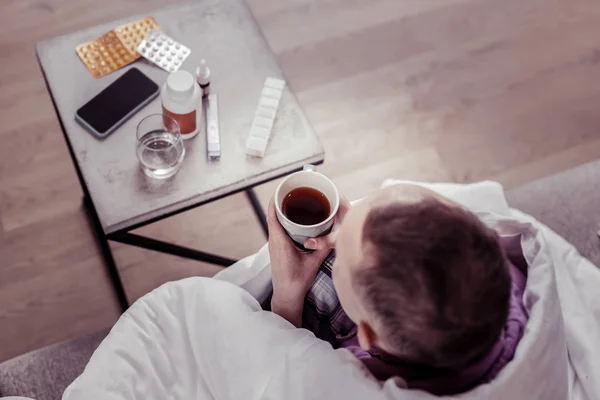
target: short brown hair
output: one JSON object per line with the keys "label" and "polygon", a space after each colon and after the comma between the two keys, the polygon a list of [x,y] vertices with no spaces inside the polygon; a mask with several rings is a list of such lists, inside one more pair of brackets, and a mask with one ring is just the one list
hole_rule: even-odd
{"label": "short brown hair", "polygon": [[405,360],[442,368],[458,368],[486,354],[498,339],[508,316],[511,282],[506,258],[496,233],[484,225],[474,214],[457,206],[446,204],[434,198],[428,198],[414,203],[396,203],[375,208],[367,215],[363,228],[363,247],[369,267],[361,269],[354,277],[354,284],[367,309],[375,315],[378,322],[380,339],[398,356]]}

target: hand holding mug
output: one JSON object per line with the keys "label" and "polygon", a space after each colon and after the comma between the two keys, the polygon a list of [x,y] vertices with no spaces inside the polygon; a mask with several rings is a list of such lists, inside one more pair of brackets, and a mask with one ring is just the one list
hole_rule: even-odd
{"label": "hand holding mug", "polygon": [[269,231],[269,241],[268,245],[270,257],[273,287],[273,300],[282,304],[300,306],[303,302],[306,294],[314,280],[320,265],[329,253],[329,248],[310,252],[302,251],[294,244],[278,221],[276,215],[274,202],[270,201],[267,219]]}
{"label": "hand holding mug", "polygon": [[[301,324],[304,299],[317,274],[319,267],[335,243],[336,229],[350,206],[346,198],[341,198],[333,182],[323,175],[316,172],[314,166],[305,166],[303,171],[290,175],[280,183],[269,206],[267,221],[269,228],[269,248],[273,287],[273,295],[271,303],[272,311],[283,317],[296,326]],[[315,250],[310,252],[304,251],[303,243],[308,249]]]}

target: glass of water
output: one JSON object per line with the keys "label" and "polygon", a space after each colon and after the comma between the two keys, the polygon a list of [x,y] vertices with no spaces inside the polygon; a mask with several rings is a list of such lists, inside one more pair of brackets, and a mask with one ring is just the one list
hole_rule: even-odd
{"label": "glass of water", "polygon": [[185,150],[180,132],[179,126],[173,118],[167,115],[159,114],[153,114],[144,118],[137,126],[137,156],[146,175],[153,178],[164,179],[173,176],[179,169],[183,161],[185,154]]}

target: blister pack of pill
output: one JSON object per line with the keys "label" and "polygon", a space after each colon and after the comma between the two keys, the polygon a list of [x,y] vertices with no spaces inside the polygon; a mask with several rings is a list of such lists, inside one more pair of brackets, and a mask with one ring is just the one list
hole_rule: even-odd
{"label": "blister pack of pill", "polygon": [[161,31],[162,29],[152,17],[146,17],[146,18],[128,23],[118,27],[113,30],[126,49],[133,55],[139,58],[139,55],[136,50],[139,44],[153,31]]}
{"label": "blister pack of pill", "polygon": [[177,71],[191,52],[189,48],[173,39],[161,32],[157,31],[153,31],[137,46],[137,52],[145,58],[166,71],[171,72]]}
{"label": "blister pack of pill", "polygon": [[136,50],[139,43],[154,29],[160,29],[156,21],[151,17],[147,17],[120,26],[108,32],[97,39],[78,45],[75,50],[81,60],[93,76],[97,78],[104,76],[118,69],[131,63],[140,57]]}
{"label": "blister pack of pill", "polygon": [[264,157],[275,119],[279,105],[285,86],[285,81],[275,78],[267,78],[264,84],[258,106],[255,113],[250,131],[245,145],[247,154],[258,157]]}

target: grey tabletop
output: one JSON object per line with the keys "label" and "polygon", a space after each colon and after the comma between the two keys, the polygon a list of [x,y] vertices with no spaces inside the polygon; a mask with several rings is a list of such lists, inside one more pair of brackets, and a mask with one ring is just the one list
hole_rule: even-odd
{"label": "grey tabletop", "polygon": [[155,100],[135,115],[105,140],[97,140],[74,120],[75,111],[130,68],[135,66],[161,86],[166,79],[167,73],[143,59],[99,79],[92,77],[75,53],[75,47],[79,44],[96,38],[122,24],[148,15],[133,16],[38,43],[37,48],[38,58],[75,159],[106,234],[129,228],[174,212],[224,196],[296,170],[306,163],[317,163],[324,159],[324,150],[292,92],[286,87],[265,157],[261,158],[246,156],[244,146],[265,78],[283,76],[274,56],[249,10],[243,0],[199,0],[189,4],[173,6],[150,13],[168,35],[192,49],[181,69],[193,72],[200,59],[206,58],[212,72],[211,92],[219,94],[219,103],[222,155],[218,163],[207,162],[204,132],[185,142],[186,156],[181,170],[173,177],[163,182],[147,178],[141,170],[135,152],[136,140],[135,129],[140,120],[149,114],[161,112],[160,98]]}

